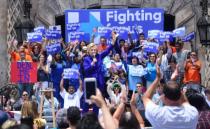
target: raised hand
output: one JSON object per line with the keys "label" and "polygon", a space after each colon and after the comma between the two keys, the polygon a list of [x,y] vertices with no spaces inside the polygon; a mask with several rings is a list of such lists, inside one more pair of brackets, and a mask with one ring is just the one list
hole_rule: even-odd
{"label": "raised hand", "polygon": [[112,31],[112,45],[114,45],[116,41],[118,36],[120,35],[118,34],[114,31]]}
{"label": "raised hand", "polygon": [[157,63],[156,66],[156,78],[160,79],[161,78],[161,74],[159,65]]}

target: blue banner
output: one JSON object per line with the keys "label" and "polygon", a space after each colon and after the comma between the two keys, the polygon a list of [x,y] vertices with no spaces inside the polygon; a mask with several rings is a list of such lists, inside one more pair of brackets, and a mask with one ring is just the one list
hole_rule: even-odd
{"label": "blue banner", "polygon": [[188,42],[193,39],[195,38],[195,32],[192,32],[190,33],[183,38],[182,41],[184,42]]}
{"label": "blue banner", "polygon": [[46,38],[49,39],[60,39],[62,37],[61,34],[61,26],[59,25],[57,26],[50,26],[46,33]]}
{"label": "blue banner", "polygon": [[63,78],[66,79],[79,79],[79,71],[75,69],[67,68],[65,68],[63,72]]}
{"label": "blue banner", "polygon": [[34,27],[34,32],[38,32],[43,34],[41,35],[45,35],[46,31],[45,32],[45,27],[44,26],[40,26],[35,28]]}
{"label": "blue banner", "polygon": [[30,42],[42,42],[42,33],[37,32],[33,32],[31,33],[27,33],[27,40]]}
{"label": "blue banner", "polygon": [[61,47],[60,43],[53,43],[55,44],[51,44],[46,46],[47,54],[49,55],[53,55],[57,53],[61,52]]}
{"label": "blue banner", "polygon": [[132,9],[111,9],[89,10],[66,10],[65,13],[66,35],[66,42],[69,42],[77,39],[81,41],[81,40],[90,41],[92,35],[94,35],[95,39],[95,43],[99,42],[100,37],[103,36],[107,39],[109,44],[111,42],[110,37],[111,39],[111,31],[115,31],[119,34],[120,38],[127,40],[128,36],[127,36],[129,31],[130,32],[135,42],[137,40],[137,36],[138,34],[143,32],[145,33],[145,37],[147,37],[147,31],[156,29],[159,30],[163,30],[164,20],[164,11],[163,9],[155,8],[136,8]]}

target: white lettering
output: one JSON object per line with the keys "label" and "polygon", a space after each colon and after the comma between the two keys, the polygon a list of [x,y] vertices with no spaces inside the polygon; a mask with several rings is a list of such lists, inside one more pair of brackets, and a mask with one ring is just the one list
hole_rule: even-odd
{"label": "white lettering", "polygon": [[107,11],[106,20],[109,22],[112,17],[113,19],[113,12]]}
{"label": "white lettering", "polygon": [[112,11],[107,11],[106,16],[106,18],[107,22],[114,21],[114,22],[118,22],[120,24],[125,24],[127,22],[132,21],[130,22],[135,21],[154,21],[155,24],[156,22],[156,24],[161,22],[162,17],[161,12],[156,12],[154,13],[150,12],[146,12],[142,9],[143,10],[139,10],[134,12],[130,12],[130,10],[127,10],[126,13],[122,13],[117,11],[118,10]]}

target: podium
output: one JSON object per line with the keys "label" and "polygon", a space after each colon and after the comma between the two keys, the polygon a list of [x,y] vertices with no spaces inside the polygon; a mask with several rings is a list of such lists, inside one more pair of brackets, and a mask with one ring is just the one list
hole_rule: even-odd
{"label": "podium", "polygon": [[56,128],[56,122],[55,121],[56,117],[55,119],[55,114],[54,99],[54,94],[53,96],[54,89],[51,88],[51,89],[40,90],[41,94],[40,108],[39,106],[40,110],[40,115],[39,113],[40,116],[38,117],[42,118],[43,108],[45,94],[46,92],[50,92],[51,96],[51,101],[52,99],[51,106],[52,111],[53,123],[53,128]]}

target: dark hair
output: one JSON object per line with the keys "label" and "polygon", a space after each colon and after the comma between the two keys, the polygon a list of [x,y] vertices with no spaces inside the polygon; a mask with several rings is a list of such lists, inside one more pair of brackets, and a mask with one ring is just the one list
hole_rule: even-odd
{"label": "dark hair", "polygon": [[168,58],[168,63],[173,63],[177,64],[176,58],[172,55]]}
{"label": "dark hair", "polygon": [[[6,120],[8,120],[9,117],[8,115],[6,112],[0,110],[0,125],[2,125]],[[0,126],[0,127],[2,127]]]}
{"label": "dark hair", "polygon": [[21,120],[21,124],[26,124],[24,125],[30,126],[28,127],[32,129],[33,127],[33,118],[31,117],[22,117]]}
{"label": "dark hair", "polygon": [[80,116],[81,113],[78,107],[74,106],[70,107],[69,107],[67,111],[67,118],[71,125],[76,126],[78,122],[81,118],[81,114]]}
{"label": "dark hair", "polygon": [[131,58],[131,62],[134,58],[135,59],[137,60],[137,64],[139,64],[139,60],[137,56],[134,56]]}
{"label": "dark hair", "polygon": [[100,39],[105,39],[106,41],[106,37],[104,36],[100,36]]}
{"label": "dark hair", "polygon": [[189,102],[192,106],[196,107],[196,109],[200,111],[207,110],[208,108],[207,104],[203,95],[197,91],[193,89],[188,89],[186,92],[186,97],[187,97]]}
{"label": "dark hair", "polygon": [[120,42],[124,42],[125,44],[125,40],[124,39],[120,39],[119,42],[120,44]]}
{"label": "dark hair", "polygon": [[204,94],[210,94],[210,88],[206,88],[204,92],[206,93]]}
{"label": "dark hair", "polygon": [[183,45],[183,41],[181,39],[177,39],[176,44],[175,42],[175,47],[177,45],[182,46]]}
{"label": "dark hair", "polygon": [[116,110],[116,108],[115,107],[111,107],[109,110],[112,116],[115,112]]}
{"label": "dark hair", "polygon": [[90,112],[86,114],[82,117],[82,118],[79,123],[81,123],[77,125],[77,129],[102,129],[101,125],[100,124],[96,115],[96,114]]}
{"label": "dark hair", "polygon": [[57,123],[57,127],[60,129],[65,129],[69,127],[69,124],[65,121],[59,121],[61,122]]}
{"label": "dark hair", "polygon": [[167,83],[163,88],[163,92],[166,98],[171,99],[169,100],[175,101],[179,100],[181,96],[181,89],[176,82],[177,81],[171,81],[173,80],[167,82]]}
{"label": "dark hair", "polygon": [[144,35],[142,36],[146,35],[144,33],[140,33],[139,36]]}
{"label": "dark hair", "polygon": [[60,128],[64,128],[62,129],[67,128],[69,127],[69,124],[67,120],[67,109],[63,109],[65,108],[58,110],[56,114],[56,119],[57,127]]}
{"label": "dark hair", "polygon": [[41,54],[39,54],[38,59],[38,61],[40,61],[40,57],[43,56],[44,56],[44,65],[48,64],[47,63],[47,56],[43,53]]}
{"label": "dark hair", "polygon": [[14,126],[7,128],[10,129],[33,129],[33,126],[32,128],[25,124],[21,124],[19,125],[14,125]]}
{"label": "dark hair", "polygon": [[137,119],[133,113],[129,112],[124,112],[119,121],[119,128],[128,129],[139,129],[140,127]]}
{"label": "dark hair", "polygon": [[136,85],[139,84],[143,85],[143,83],[141,82],[137,82]]}
{"label": "dark hair", "polygon": [[163,79],[161,79],[160,82],[161,84],[165,84],[165,80]]}
{"label": "dark hair", "polygon": [[39,50],[40,53],[41,49],[41,45],[37,44],[36,43],[33,47],[32,45],[32,52],[35,52],[35,47],[37,46]]}

